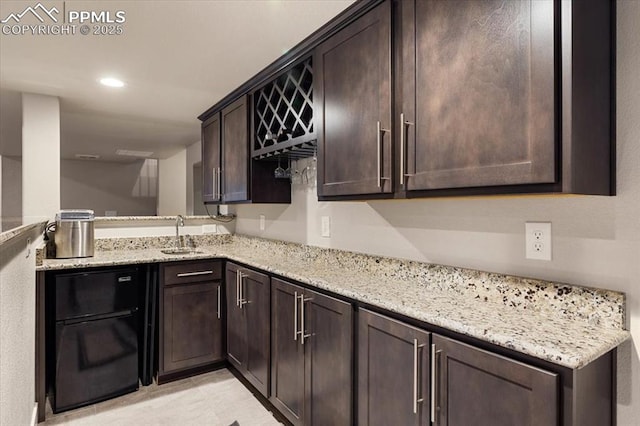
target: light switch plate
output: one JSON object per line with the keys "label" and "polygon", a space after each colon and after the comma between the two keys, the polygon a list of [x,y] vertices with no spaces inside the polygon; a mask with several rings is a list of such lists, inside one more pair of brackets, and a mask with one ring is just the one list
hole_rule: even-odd
{"label": "light switch plate", "polygon": [[331,237],[331,226],[330,217],[328,216],[322,216],[321,219],[321,236],[327,238]]}
{"label": "light switch plate", "polygon": [[551,261],[552,257],[551,230],[551,222],[525,222],[525,229],[526,259]]}

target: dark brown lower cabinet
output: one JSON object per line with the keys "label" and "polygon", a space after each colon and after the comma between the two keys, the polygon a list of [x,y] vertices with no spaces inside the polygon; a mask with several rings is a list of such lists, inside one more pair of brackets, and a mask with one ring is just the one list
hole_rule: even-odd
{"label": "dark brown lower cabinet", "polygon": [[430,333],[361,308],[358,314],[358,425],[429,425],[429,350],[428,346]]}
{"label": "dark brown lower cabinet", "polygon": [[221,261],[199,261],[174,263],[161,266],[161,287],[159,349],[159,380],[168,375],[224,360],[222,345],[222,304]]}
{"label": "dark brown lower cabinet", "polygon": [[434,421],[437,425],[460,426],[472,425],[481,426],[506,426],[519,425],[546,426],[559,424],[558,375],[437,335],[433,335],[431,349],[434,360],[432,373],[437,385],[432,403]]}
{"label": "dark brown lower cabinet", "polygon": [[293,425],[351,425],[353,421],[352,406],[352,359],[353,340],[352,305],[347,303],[272,277],[272,345],[271,402]]}
{"label": "dark brown lower cabinet", "polygon": [[230,262],[227,262],[226,271],[227,323],[227,349],[228,361],[259,391],[267,398],[269,394],[270,338],[270,278],[266,275]]}
{"label": "dark brown lower cabinet", "polygon": [[358,316],[359,330],[358,347],[358,423],[362,425],[385,425],[389,424],[455,426],[510,426],[515,425],[546,426],[559,424],[558,375],[448,338],[433,334],[429,345],[430,333],[366,310],[360,310]]}

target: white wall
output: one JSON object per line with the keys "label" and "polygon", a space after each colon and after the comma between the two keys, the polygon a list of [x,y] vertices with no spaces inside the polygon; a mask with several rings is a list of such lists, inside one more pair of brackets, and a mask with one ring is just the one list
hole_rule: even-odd
{"label": "white wall", "polygon": [[196,164],[201,162],[201,142],[199,141],[187,147],[186,154],[186,171],[187,175],[186,188],[186,201],[187,209],[186,213],[193,216],[195,211],[201,211],[196,204],[198,201],[201,205],[201,199],[195,195],[201,192],[195,190],[200,183],[195,181],[200,180],[201,176],[194,177],[194,167]]}
{"label": "white wall", "polygon": [[0,186],[1,188],[0,215],[2,218],[1,230],[4,231],[22,225],[22,164],[21,157],[17,157],[1,156]]}
{"label": "white wall", "polygon": [[23,93],[22,98],[22,160],[23,174],[22,185],[23,219],[24,223],[32,223],[53,218],[60,207],[60,115],[59,98],[51,96]]}
{"label": "white wall", "polygon": [[[640,411],[640,90],[640,1],[618,1],[617,94],[617,197],[555,197],[551,196],[454,198],[402,201],[338,202],[316,202],[315,191],[299,186],[294,189],[291,206],[267,205],[238,205],[236,232],[330,247],[445,264],[616,290],[627,293],[628,324],[634,339],[622,345],[618,352],[618,425],[637,424]],[[553,258],[551,262],[524,260],[524,222],[537,220],[553,222]],[[320,221],[323,215],[331,216],[332,238],[321,238]],[[259,232],[259,214],[266,214],[267,230]]]}
{"label": "white wall", "polygon": [[104,216],[106,211],[116,211],[118,216],[152,216],[156,214],[157,206],[158,178],[157,174],[158,166],[158,160],[139,160],[129,163],[76,160],[61,160],[60,170],[61,174],[61,209],[92,209],[97,216]]}
{"label": "white wall", "polygon": [[[95,238],[151,237],[168,236],[175,236],[175,218],[168,219],[156,218],[152,220],[146,219],[142,220],[120,221],[96,221],[95,228]],[[184,220],[185,224],[178,230],[181,236],[189,235],[193,236],[197,235],[212,234],[228,234],[233,233],[233,228],[226,223],[217,223],[208,218],[195,218],[187,216]]]}
{"label": "white wall", "polygon": [[[0,372],[0,425],[31,425],[35,402],[35,382],[34,377],[35,363],[35,249],[42,241],[38,230],[16,238],[2,246],[0,257]],[[33,242],[28,248],[26,238],[31,238]]]}
{"label": "white wall", "polygon": [[158,215],[169,215],[186,214],[187,210],[187,150],[183,149],[170,158],[159,161],[159,172]]}

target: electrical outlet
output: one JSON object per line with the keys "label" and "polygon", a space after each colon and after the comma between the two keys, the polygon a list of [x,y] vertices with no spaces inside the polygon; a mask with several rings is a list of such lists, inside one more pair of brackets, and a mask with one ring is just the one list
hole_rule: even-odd
{"label": "electrical outlet", "polygon": [[259,215],[259,229],[262,231],[264,231],[266,227],[266,222],[265,215],[261,215],[263,214]]}
{"label": "electrical outlet", "polygon": [[327,238],[331,236],[331,228],[330,217],[328,216],[322,216],[321,219],[321,236]]}
{"label": "electrical outlet", "polygon": [[525,229],[526,259],[545,260],[550,261],[552,256],[551,233],[551,222],[525,222]]}

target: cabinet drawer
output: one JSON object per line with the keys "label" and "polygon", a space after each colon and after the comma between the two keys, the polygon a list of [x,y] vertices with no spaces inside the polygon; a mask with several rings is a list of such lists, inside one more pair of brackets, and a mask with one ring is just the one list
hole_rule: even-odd
{"label": "cabinet drawer", "polygon": [[221,279],[221,261],[191,261],[168,264],[163,265],[162,270],[163,285],[171,285],[204,281],[218,280]]}

